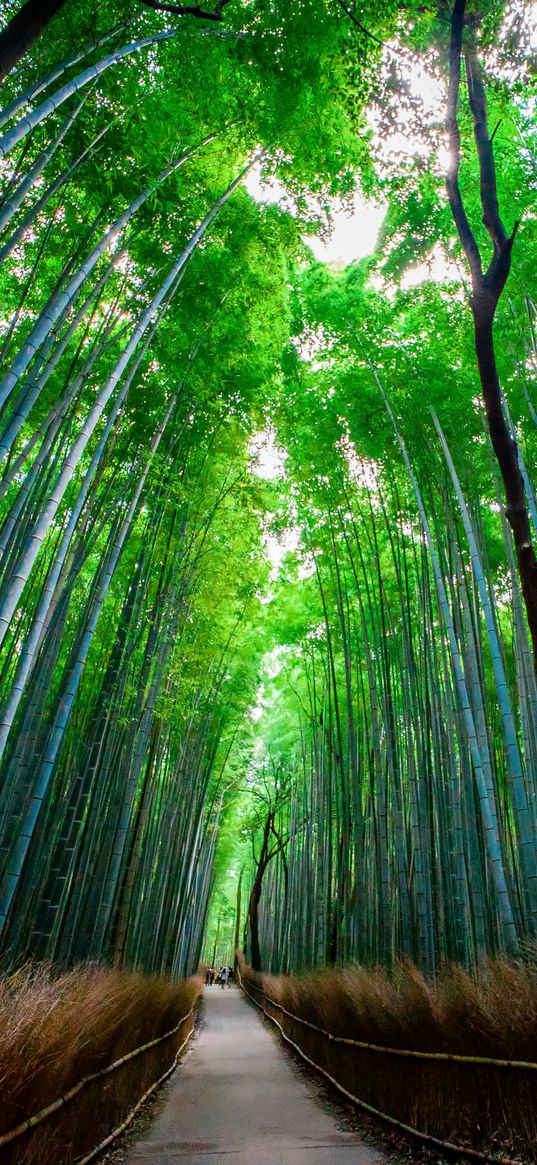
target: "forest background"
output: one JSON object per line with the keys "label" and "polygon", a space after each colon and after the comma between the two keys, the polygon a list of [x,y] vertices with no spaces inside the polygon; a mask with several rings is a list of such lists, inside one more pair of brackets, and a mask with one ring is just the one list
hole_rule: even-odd
{"label": "forest background", "polygon": [[[65,3],[4,81],[2,234],[1,659],[0,921],[5,963],[38,956],[70,964],[90,957],[184,976],[198,965],[212,895],[207,951],[224,955],[237,933],[236,892],[240,880],[251,962],[275,971],[410,956],[431,972],[447,957],[471,966],[485,952],[519,952],[535,941],[537,921],[537,697],[532,641],[535,421],[535,12],[530,4],[444,5],[230,2],[207,16],[172,6]],[[495,315],[495,352],[504,395],[496,417],[523,496],[521,536],[481,394],[476,359],[477,250],[513,264]],[[332,269],[312,258],[307,236],[328,233],[335,206],[352,207],[355,189],[386,209],[375,252],[365,260]],[[503,221],[483,223],[484,164],[497,182]],[[457,130],[460,134],[460,188],[472,237],[455,221]],[[280,202],[254,200],[252,176],[280,184]],[[255,467],[264,441],[273,450],[271,475]],[[275,541],[287,552],[274,573],[267,550]],[[482,76],[488,104],[487,121],[478,113]]]}

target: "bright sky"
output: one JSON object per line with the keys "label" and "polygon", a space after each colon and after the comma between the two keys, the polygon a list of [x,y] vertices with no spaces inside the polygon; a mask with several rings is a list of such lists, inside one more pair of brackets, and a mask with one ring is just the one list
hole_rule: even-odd
{"label": "bright sky", "polygon": [[[335,199],[332,203],[332,230],[329,238],[323,240],[316,236],[308,236],[303,239],[320,261],[344,265],[373,254],[379,231],[386,212],[386,206],[369,203],[356,191],[351,209],[345,208]],[[389,165],[396,158],[426,153],[431,147],[427,140],[427,130],[432,126],[443,123],[445,95],[439,83],[420,62],[404,62],[400,63],[400,72],[415,97],[422,103],[424,138],[413,138],[409,130],[407,111],[401,106],[398,130],[383,138],[383,151],[376,162]],[[261,165],[257,164],[246,178],[246,187],[254,199],[261,203],[278,204],[292,213],[294,209],[292,197],[276,177],[264,183],[261,178]],[[371,108],[368,114],[368,123],[376,136],[383,116],[380,110]],[[389,50],[386,56],[386,69],[390,64]],[[441,164],[445,165],[448,158],[441,158]]]}
{"label": "bright sky", "polygon": [[306,241],[318,260],[330,263],[348,264],[371,254],[375,247],[379,230],[386,212],[386,208],[368,203],[356,192],[352,210],[336,209],[333,215],[333,228],[330,239],[323,241],[317,237],[308,237]]}
{"label": "bright sky", "polygon": [[285,467],[286,452],[277,445],[274,431],[269,425],[265,430],[254,435],[249,444],[249,452],[252,459],[251,467],[256,476],[266,480],[271,480],[283,475]]}
{"label": "bright sky", "polygon": [[[347,264],[371,254],[375,246],[379,230],[385,214],[385,208],[367,202],[356,192],[353,207],[350,211],[334,201],[333,218],[333,227],[330,238],[324,241],[315,236],[305,236],[304,240],[311,249],[316,258],[327,263]],[[250,172],[245,184],[252,197],[259,203],[280,204],[292,210],[292,201],[284,187],[275,177],[267,183],[261,180],[260,165]]]}

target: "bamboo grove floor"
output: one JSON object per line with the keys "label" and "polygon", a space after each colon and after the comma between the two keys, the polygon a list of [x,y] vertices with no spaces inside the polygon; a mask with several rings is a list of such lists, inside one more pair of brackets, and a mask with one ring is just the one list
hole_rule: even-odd
{"label": "bamboo grove floor", "polygon": [[215,986],[205,993],[206,1021],[202,1031],[177,1072],[161,1112],[128,1156],[128,1165],[218,1165],[362,1165],[383,1165],[384,1155],[364,1142],[357,1134],[339,1130],[335,1118],[317,1102],[311,1089],[235,986],[224,991]]}

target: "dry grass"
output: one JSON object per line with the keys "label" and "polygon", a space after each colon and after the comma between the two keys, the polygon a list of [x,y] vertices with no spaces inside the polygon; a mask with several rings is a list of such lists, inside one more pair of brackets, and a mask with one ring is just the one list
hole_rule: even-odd
{"label": "dry grass", "polygon": [[[56,974],[51,966],[28,967],[0,979],[0,1135],[60,1097],[80,1079],[95,1072],[143,1044],[169,1031],[189,1011],[201,987],[197,979],[175,983],[164,977],[146,977],[141,974],[82,965],[68,973]],[[189,1028],[186,1023],[180,1032],[100,1082],[93,1083],[41,1126],[0,1151],[2,1164],[66,1165],[87,1151],[121,1121],[147,1087],[167,1069]]]}
{"label": "dry grass", "polygon": [[[537,1062],[537,966],[498,959],[485,962],[473,976],[457,966],[448,966],[436,982],[427,981],[412,963],[402,962],[389,972],[381,967],[318,971],[301,977],[257,976],[243,967],[243,977],[291,1012],[337,1035],[393,1048]],[[530,1161],[537,1161],[537,1072],[440,1061],[423,1061],[336,1045],[275,1010],[274,1014],[291,1038],[315,1061],[352,1093],[374,1107],[433,1136],[505,1155],[515,1153]]]}

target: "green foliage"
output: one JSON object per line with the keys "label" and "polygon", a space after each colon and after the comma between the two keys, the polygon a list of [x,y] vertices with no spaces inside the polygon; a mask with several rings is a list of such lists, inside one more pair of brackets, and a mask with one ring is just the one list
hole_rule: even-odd
{"label": "green foliage", "polygon": [[[262,824],[258,801],[278,795],[283,772],[293,785],[280,817],[288,840],[265,874],[263,941],[275,966],[411,953],[426,965],[506,947],[506,923],[491,887],[489,831],[478,811],[477,751],[488,786],[519,939],[536,933],[528,851],[536,826],[525,799],[536,759],[535,696],[520,595],[493,462],[484,430],[460,252],[444,191],[442,126],[448,25],[443,12],[414,3],[362,4],[354,22],[338,5],[317,0],[260,5],[234,0],[217,28],[113,1],[66,5],[5,87],[6,103],[65,59],[66,69],[16,116],[72,81],[72,92],[3,161],[6,217],[25,172],[37,168],[0,241],[12,248],[1,269],[4,480],[0,483],[2,746],[0,895],[5,957],[105,958],[181,975],[198,960],[212,892],[206,957],[221,925],[234,930],[238,874],[244,870],[243,916],[255,870]],[[488,4],[476,33],[485,65],[501,202],[508,220],[521,218],[512,274],[496,323],[499,369],[530,479],[535,466],[535,259],[535,93],[522,31],[512,10]],[[375,256],[338,271],[312,259],[304,238],[330,223],[336,196],[348,206],[356,186],[388,207]],[[469,115],[461,114],[463,195],[480,245],[487,249]],[[131,53],[88,85],[74,125],[63,135],[64,122],[76,109],[78,74],[128,42],[165,30],[175,34]],[[256,174],[283,182],[287,207],[258,205],[236,178],[256,158]],[[265,481],[252,466],[251,441],[270,431],[286,456],[281,475]],[[114,239],[104,233],[145,189],[149,192]],[[277,539],[289,546],[275,578],[266,549]],[[445,273],[416,282],[416,270],[436,256]],[[477,746],[462,721],[465,690],[477,728]],[[461,875],[462,845],[476,873],[473,887]],[[441,425],[454,465],[442,454],[432,411]],[[163,282],[182,255],[185,264],[169,287]],[[479,554],[468,548],[468,521],[473,523]],[[190,157],[160,180],[156,177],[188,151]],[[434,81],[440,96],[428,107],[427,89]],[[43,149],[57,147],[39,174]]]}

